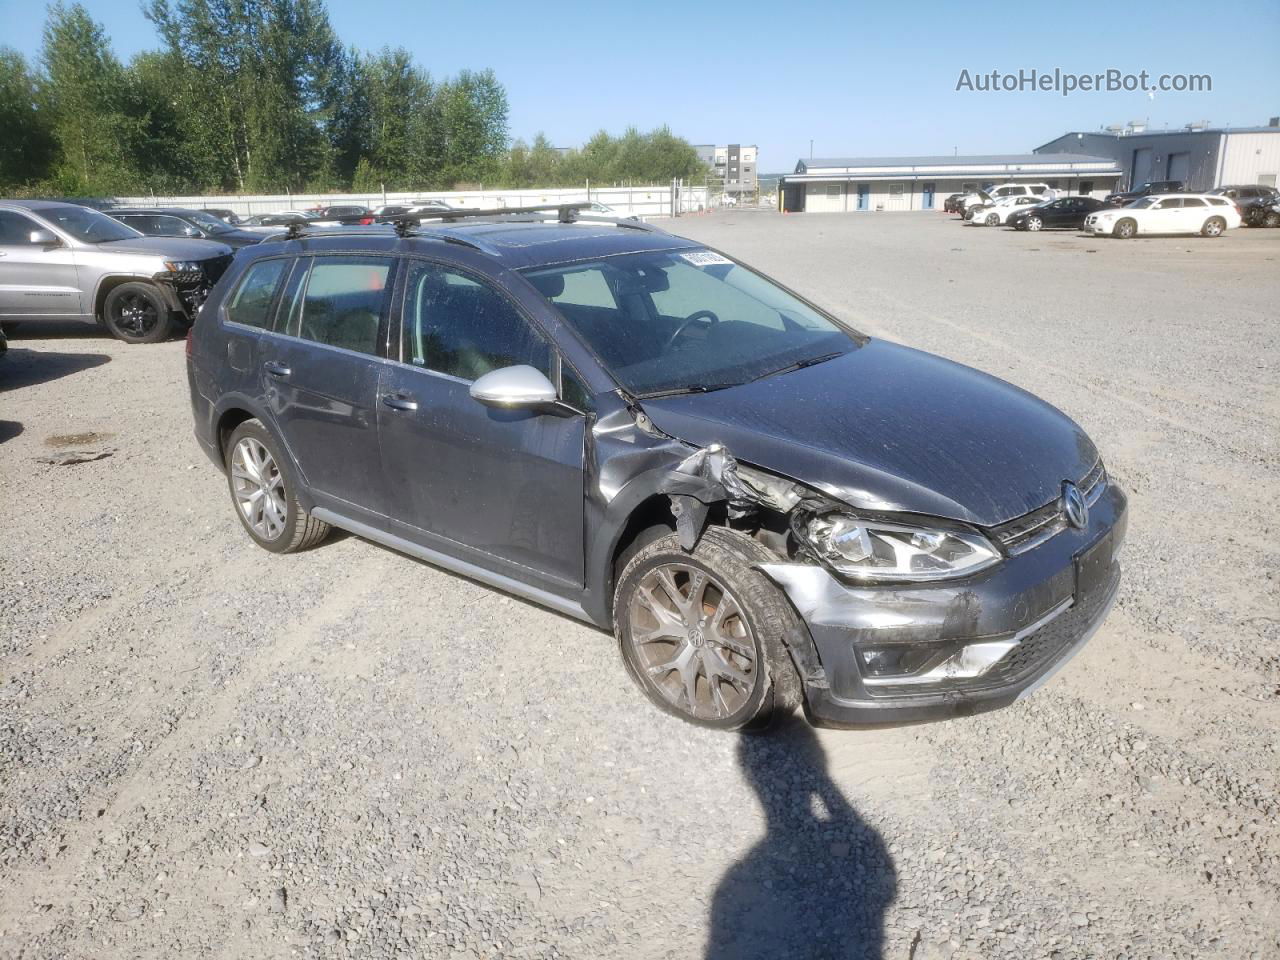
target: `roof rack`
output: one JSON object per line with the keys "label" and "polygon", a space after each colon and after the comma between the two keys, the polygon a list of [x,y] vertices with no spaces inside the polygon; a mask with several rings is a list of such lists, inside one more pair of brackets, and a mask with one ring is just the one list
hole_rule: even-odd
{"label": "roof rack", "polygon": [[425,220],[434,220],[443,223],[455,223],[460,221],[479,222],[538,222],[550,219],[549,214],[554,213],[559,223],[570,224],[576,222],[605,223],[628,229],[636,229],[652,232],[661,232],[658,228],[644,222],[592,215],[585,215],[580,212],[591,207],[591,202],[570,203],[479,209],[450,209],[425,211],[388,218],[386,222],[393,223],[398,235],[406,236]]}
{"label": "roof rack", "polygon": [[[334,235],[349,236],[358,234],[385,235],[384,231],[375,228],[390,225],[397,236],[427,237],[479,249],[480,245],[455,234],[422,229],[423,221],[434,221],[442,224],[496,222],[544,222],[553,218],[564,225],[579,222],[608,224],[622,228],[653,232],[664,232],[646,222],[594,215],[585,215],[580,212],[592,206],[588,201],[575,203],[480,209],[454,209],[432,210],[384,218],[373,228],[345,229],[331,225],[321,226],[309,221],[299,220],[284,225],[283,238],[287,240]],[[268,239],[274,239],[276,235],[269,235]]]}

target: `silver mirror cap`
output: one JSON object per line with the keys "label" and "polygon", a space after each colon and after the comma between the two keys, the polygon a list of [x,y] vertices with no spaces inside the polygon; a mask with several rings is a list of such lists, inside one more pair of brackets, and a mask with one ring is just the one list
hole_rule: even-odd
{"label": "silver mirror cap", "polygon": [[38,229],[30,232],[29,237],[29,242],[33,245],[41,245],[46,246],[57,245],[61,242],[57,236],[51,231],[46,229]]}
{"label": "silver mirror cap", "polygon": [[554,403],[558,399],[555,388],[546,375],[530,365],[515,365],[488,372],[473,382],[469,391],[472,398],[485,405],[506,408],[520,408]]}

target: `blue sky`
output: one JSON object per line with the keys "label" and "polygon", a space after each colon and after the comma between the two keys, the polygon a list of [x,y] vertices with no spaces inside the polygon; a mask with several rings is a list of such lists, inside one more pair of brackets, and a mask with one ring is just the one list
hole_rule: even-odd
{"label": "blue sky", "polygon": [[[761,149],[760,171],[788,171],[814,140],[815,156],[1023,152],[1064,132],[1145,118],[1156,129],[1200,120],[1254,126],[1280,113],[1280,1],[1231,0],[1211,5],[1181,0],[1119,4],[1084,0],[1073,4],[920,2],[904,5],[798,0],[788,3],[725,2],[512,2],[508,0],[414,3],[368,0],[329,0],[330,19],[345,43],[364,49],[404,45],[436,76],[490,65],[509,90],[512,135],[527,138],[543,130],[556,145],[578,145],[601,127],[617,133],[629,123],[646,129],[665,123],[692,142],[755,142]],[[1210,74],[1214,88],[1208,93],[1142,93],[956,92],[961,69],[974,73],[1056,68],[1081,74],[1106,71]],[[137,0],[85,0],[123,58],[159,43]],[[0,0],[0,42],[34,57],[41,45],[42,8],[22,0]]]}

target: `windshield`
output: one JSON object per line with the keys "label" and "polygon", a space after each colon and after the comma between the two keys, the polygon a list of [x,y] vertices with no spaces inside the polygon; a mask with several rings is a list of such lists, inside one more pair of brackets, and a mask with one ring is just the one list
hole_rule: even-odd
{"label": "windshield", "polygon": [[36,211],[43,218],[55,224],[78,241],[93,244],[139,238],[141,233],[97,211],[88,208],[68,206],[40,209]]}
{"label": "windshield", "polygon": [[234,229],[224,222],[213,216],[202,212],[194,212],[184,215],[188,220],[205,230],[211,233],[223,233]]}
{"label": "windshield", "polygon": [[860,345],[855,336],[761,276],[719,254],[701,249],[672,252],[644,252],[524,272],[528,279],[558,310],[628,391],[639,396],[670,392],[695,392],[732,386],[840,355]]}

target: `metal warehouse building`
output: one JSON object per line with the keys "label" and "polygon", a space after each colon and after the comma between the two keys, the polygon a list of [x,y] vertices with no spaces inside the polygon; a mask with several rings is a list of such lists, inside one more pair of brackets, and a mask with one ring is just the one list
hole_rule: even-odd
{"label": "metal warehouse building", "polygon": [[1192,191],[1202,191],[1225,185],[1258,184],[1276,186],[1280,167],[1280,126],[1214,129],[1195,125],[1177,131],[1147,131],[1145,126],[1137,123],[1096,132],[1070,132],[1037,148],[1034,152],[1047,159],[1068,150],[1110,158],[1122,167],[1124,188],[1132,188],[1154,180],[1181,180]]}
{"label": "metal warehouse building", "polygon": [[786,212],[827,212],[931,210],[941,208],[945,196],[1005,182],[1044,183],[1062,194],[1104,195],[1116,189],[1123,170],[1112,157],[1046,151],[1029,154],[975,156],[853,158],[810,159],[798,161],[794,173],[781,178],[780,203]]}

